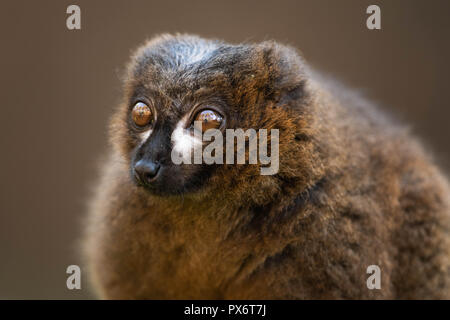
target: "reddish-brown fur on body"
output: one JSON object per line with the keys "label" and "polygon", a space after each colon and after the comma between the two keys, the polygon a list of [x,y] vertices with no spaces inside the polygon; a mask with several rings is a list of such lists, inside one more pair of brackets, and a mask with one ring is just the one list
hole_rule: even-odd
{"label": "reddish-brown fur on body", "polygon": [[[85,250],[93,285],[101,298],[247,299],[426,298],[450,298],[450,204],[448,183],[419,144],[403,129],[386,118],[367,102],[343,88],[322,78],[309,69],[293,50],[272,42],[234,46],[218,42],[204,69],[178,71],[180,61],[163,64],[151,56],[154,47],[163,58],[176,42],[194,46],[205,46],[209,41],[189,36],[164,36],[149,42],[133,57],[125,83],[125,101],[112,119],[111,136],[114,147],[104,170],[88,219]],[[280,171],[274,176],[261,176],[257,165],[224,165],[214,169],[195,191],[165,196],[152,194],[132,182],[129,172],[130,158],[137,146],[137,140],[127,125],[129,114],[128,102],[138,86],[152,93],[160,106],[167,106],[163,115],[168,122],[178,115],[173,104],[185,106],[217,95],[227,107],[228,117],[227,127],[280,129]],[[366,285],[368,265],[378,265],[381,269],[381,290],[369,290]],[[186,181],[201,168],[180,171],[180,181]]]}

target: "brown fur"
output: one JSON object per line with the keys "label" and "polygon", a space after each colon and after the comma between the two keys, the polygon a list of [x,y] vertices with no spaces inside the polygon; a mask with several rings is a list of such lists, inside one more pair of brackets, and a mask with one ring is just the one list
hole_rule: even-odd
{"label": "brown fur", "polygon": [[[179,42],[202,47],[210,41],[181,35],[159,37],[147,43],[133,56],[125,82],[125,100],[115,114],[111,126],[112,150],[92,205],[87,225],[85,250],[93,286],[101,298],[148,299],[195,299],[199,298],[234,299],[269,299],[450,298],[450,241],[449,234],[450,194],[447,182],[423,149],[404,129],[385,117],[366,101],[338,85],[327,81],[308,68],[293,49],[271,42],[233,46],[220,42],[214,42],[219,49],[195,72],[177,69],[180,62],[162,63],[157,59],[149,60],[149,50],[153,48],[169,60],[171,44]],[[258,165],[225,165],[215,168],[194,191],[170,195],[154,194],[132,182],[129,172],[131,156],[137,147],[136,137],[128,126],[130,98],[140,84],[169,120],[178,116],[176,109],[217,95],[227,106],[229,128],[276,128],[280,130],[280,171],[274,176],[260,176]],[[368,290],[366,267],[374,264],[381,267],[381,290]],[[174,176],[179,184],[204,169],[182,167]]]}

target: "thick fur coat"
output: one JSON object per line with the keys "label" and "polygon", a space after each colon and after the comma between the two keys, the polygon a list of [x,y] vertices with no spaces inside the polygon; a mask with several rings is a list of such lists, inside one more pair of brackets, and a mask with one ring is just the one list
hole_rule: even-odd
{"label": "thick fur coat", "polygon": [[[164,35],[148,41],[132,57],[124,82],[124,100],[113,116],[110,129],[112,146],[108,160],[103,165],[102,177],[91,205],[86,227],[84,250],[91,283],[100,298],[125,299],[368,299],[378,298],[395,299],[450,298],[450,193],[447,181],[434,164],[428,152],[401,126],[392,121],[364,99],[345,88],[322,77],[309,68],[294,49],[274,42],[235,45],[184,35]],[[259,165],[172,165],[164,152],[171,152],[170,134],[178,120],[196,104],[219,104],[226,115],[226,128],[279,129],[280,168],[276,175],[260,176]],[[165,170],[153,189],[136,184],[130,172],[135,157],[160,152]],[[130,109],[137,99],[144,99],[157,110],[158,116],[152,133],[144,142],[130,124]],[[366,284],[369,265],[379,265],[381,272],[381,289],[369,290]]]}

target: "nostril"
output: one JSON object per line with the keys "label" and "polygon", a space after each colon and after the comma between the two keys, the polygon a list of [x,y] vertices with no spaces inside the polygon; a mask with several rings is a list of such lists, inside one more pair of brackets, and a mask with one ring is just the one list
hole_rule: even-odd
{"label": "nostril", "polygon": [[154,162],[141,160],[136,163],[136,164],[134,169],[136,174],[141,181],[145,183],[149,183],[153,181],[156,177],[160,169],[160,164],[156,162]]}
{"label": "nostril", "polygon": [[149,166],[149,169],[145,172],[145,176],[147,179],[151,179],[155,177],[157,175],[160,166],[156,164]]}

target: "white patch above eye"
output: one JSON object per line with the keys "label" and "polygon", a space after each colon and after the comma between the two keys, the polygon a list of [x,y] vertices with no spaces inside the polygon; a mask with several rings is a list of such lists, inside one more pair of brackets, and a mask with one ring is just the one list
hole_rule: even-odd
{"label": "white patch above eye", "polygon": [[141,144],[145,143],[148,139],[150,136],[152,132],[152,129],[150,129],[146,131],[139,134],[139,137],[141,141]]}
{"label": "white patch above eye", "polygon": [[178,122],[171,136],[171,140],[173,144],[173,150],[181,155],[185,159],[191,158],[192,151],[196,145],[197,146],[202,145],[202,141],[201,136],[199,137],[192,134],[190,129],[186,129],[187,115]]}

